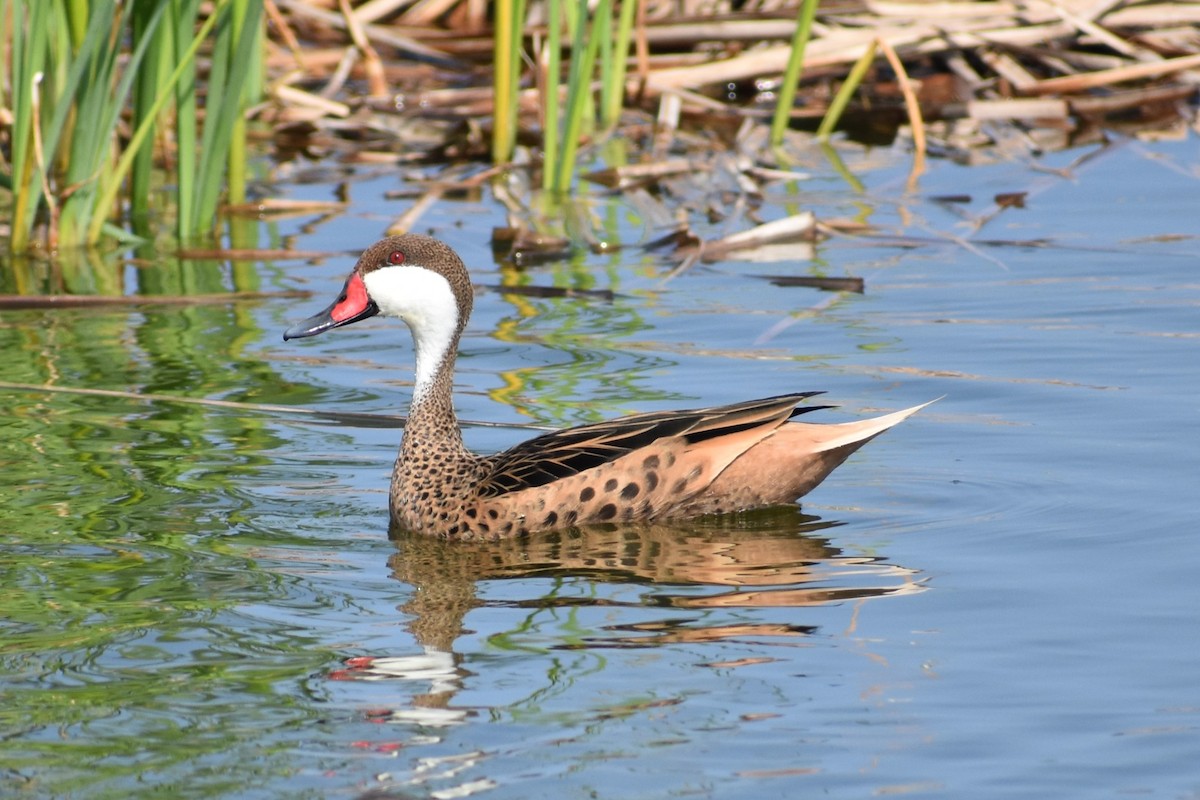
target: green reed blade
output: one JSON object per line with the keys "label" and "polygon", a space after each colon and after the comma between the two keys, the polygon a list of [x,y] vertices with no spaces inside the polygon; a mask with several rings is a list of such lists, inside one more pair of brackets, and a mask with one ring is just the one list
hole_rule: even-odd
{"label": "green reed blade", "polygon": [[220,170],[225,154],[219,150],[218,139],[225,125],[222,119],[230,95],[235,93],[230,80],[236,36],[236,20],[231,13],[236,0],[231,0],[221,10],[212,43],[203,126],[200,132],[197,169],[193,179],[189,180],[186,186],[181,183],[180,191],[191,195],[193,199],[192,213],[185,226],[180,227],[180,239],[185,242],[212,229],[213,221],[209,213],[210,205],[214,213],[221,180]]}
{"label": "green reed blade", "polygon": [[601,110],[606,108],[610,102],[609,95],[612,90],[612,82],[608,79],[611,74],[613,66],[614,51],[613,32],[613,20],[610,14],[602,18],[597,14],[593,19],[591,27],[591,36],[598,40],[597,53],[598,63],[597,72],[599,80],[599,102]]}
{"label": "green reed blade", "polygon": [[[148,111],[148,116],[135,131],[116,165],[99,190],[97,208],[112,208],[121,186],[122,181],[127,174],[138,149],[152,130],[152,123],[171,95],[181,76],[194,59],[202,44],[216,23],[221,11],[231,0],[216,0],[213,11],[200,27],[186,51],[179,54],[179,62],[154,103]],[[99,239],[105,217],[100,214],[93,216],[88,228],[87,241],[93,242]]]}
{"label": "green reed blade", "polygon": [[815,16],[818,0],[803,0],[798,13],[797,24],[791,43],[791,52],[780,87],[772,121],[770,140],[771,146],[777,146],[781,143],[788,124],[800,78],[802,73],[805,49],[811,36],[811,28]]}
{"label": "green reed blade", "polygon": [[610,127],[618,123],[623,106],[628,57],[631,43],[633,26],[638,0],[622,0],[619,15],[616,39],[610,68],[604,70],[602,77],[603,96],[601,122],[604,127]]}
{"label": "green reed blade", "polygon": [[265,83],[265,74],[263,61],[265,34],[262,0],[254,0],[243,15],[243,33],[249,52],[247,57],[240,63],[243,75],[239,76],[241,87],[239,107],[233,121],[226,165],[226,197],[228,203],[237,204],[246,202],[248,180],[247,171],[248,155],[246,143],[246,109],[260,101]]}
{"label": "green reed blade", "polygon": [[31,9],[21,2],[14,3],[12,10],[11,72],[13,117],[11,137],[11,183],[14,196],[10,235],[10,245],[14,251],[21,252],[28,248],[33,230],[37,209],[42,196],[39,171],[36,165],[34,149],[33,126],[40,123],[33,115],[34,76],[43,72],[48,42],[49,4],[34,1]]}
{"label": "green reed blade", "polygon": [[[116,80],[121,49],[114,45],[128,18],[129,7],[118,9],[114,0],[97,0],[80,46],[76,51],[68,38],[68,24],[60,25],[52,59],[59,67],[61,81],[58,86],[54,118],[46,129],[45,145],[48,161],[54,154],[59,192],[62,196],[57,231],[51,231],[51,237],[64,245],[73,246],[81,243],[81,232],[95,212],[94,199],[96,183],[105,168],[125,95]],[[129,77],[137,70],[135,62],[125,73]]]}
{"label": "green reed blade", "polygon": [[872,40],[865,51],[855,64],[833,99],[817,130],[817,136],[819,140],[826,141],[835,128],[851,98],[863,79],[874,60],[876,53],[876,41]]}
{"label": "green reed blade", "polygon": [[[67,169],[67,182],[74,190],[64,204],[62,221],[64,241],[69,244],[93,243],[99,240],[102,226],[115,208],[116,195],[143,140],[130,141],[120,163],[114,166],[112,159],[116,129],[153,35],[134,42],[132,51],[122,65],[119,49],[113,41],[102,47],[92,65],[96,85],[81,85],[75,131],[87,134],[72,136],[71,161]],[[112,24],[112,37],[122,36],[130,12],[128,4],[122,4],[119,17],[103,14]],[[161,5],[147,23],[152,31],[163,18]],[[138,127],[145,130],[156,113]],[[97,86],[113,87],[106,92],[96,91]],[[106,189],[110,185],[114,187],[109,197]]]}
{"label": "green reed blade", "polygon": [[498,0],[495,7],[493,72],[494,98],[492,157],[495,164],[504,163],[510,160],[515,146],[518,116],[519,83],[526,2],[522,0]]}
{"label": "green reed blade", "polygon": [[68,0],[62,5],[67,19],[71,45],[76,50],[81,47],[86,37],[89,26],[89,0]]}
{"label": "green reed blade", "polygon": [[[572,58],[569,75],[563,139],[551,189],[554,193],[565,194],[570,186],[585,115],[585,109],[591,98],[591,83],[599,41],[598,36],[588,36],[588,27],[586,20],[587,0],[580,0],[572,50]],[[611,0],[600,0],[595,9],[595,20],[607,20],[611,14]]]}
{"label": "green reed blade", "polygon": [[[165,36],[154,36],[137,78],[133,91],[133,102],[131,123],[135,128],[146,118],[146,114],[159,90],[169,52],[164,52]],[[130,213],[136,227],[147,218],[149,211],[154,162],[152,144],[148,143],[139,149],[131,166],[129,198]],[[137,41],[154,33],[149,23],[153,9],[145,3],[135,3],[130,21],[132,41]]]}
{"label": "green reed blade", "polygon": [[228,164],[234,133],[239,131],[246,94],[246,84],[254,59],[254,52],[259,43],[259,20],[262,9],[261,0],[231,0],[224,9],[226,18],[218,28],[209,83],[209,97],[201,143],[199,168],[195,187],[196,201],[193,213],[191,234],[211,232],[215,227],[217,210],[223,185],[223,175]]}
{"label": "green reed blade", "polygon": [[[194,209],[196,202],[194,185],[198,171],[198,118],[196,94],[196,69],[194,60],[188,60],[180,64],[182,71],[169,90],[174,94],[175,118],[175,141],[177,161],[177,186],[176,235],[182,241],[190,240],[194,235],[193,222],[195,218]],[[175,57],[187,51],[193,38],[195,21],[198,17],[200,0],[172,0],[169,27],[172,39],[165,45]],[[167,90],[168,86],[162,86],[159,91]]]}
{"label": "green reed blade", "polygon": [[505,162],[509,159],[512,148],[511,128],[509,122],[511,112],[509,63],[512,57],[509,51],[514,0],[497,0],[494,7],[495,18],[493,28],[493,122],[492,161],[497,164]]}
{"label": "green reed blade", "polygon": [[561,2],[550,2],[547,6],[547,33],[546,84],[544,88],[542,186],[544,190],[550,189],[553,184],[555,166],[557,162],[560,136],[560,105],[559,98],[561,75],[562,25]]}

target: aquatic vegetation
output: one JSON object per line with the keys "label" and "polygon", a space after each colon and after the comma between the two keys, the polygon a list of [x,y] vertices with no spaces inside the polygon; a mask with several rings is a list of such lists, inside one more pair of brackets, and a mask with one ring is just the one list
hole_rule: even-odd
{"label": "aquatic vegetation", "polygon": [[[128,240],[131,232],[116,225],[123,207],[138,233],[150,236],[147,220],[152,213],[162,213],[155,203],[164,192],[172,198],[175,236],[184,242],[215,233],[219,202],[245,200],[245,109],[261,87],[261,0],[220,0],[202,9],[199,0],[173,0],[167,3],[106,0],[48,3],[41,0],[13,0],[0,38],[11,54],[3,89],[5,104],[13,111],[6,131],[9,161],[4,183],[11,195],[10,248],[17,252],[97,244],[104,234]],[[206,69],[202,88],[196,58],[206,46]],[[201,113],[196,95],[202,92],[206,100]]]}

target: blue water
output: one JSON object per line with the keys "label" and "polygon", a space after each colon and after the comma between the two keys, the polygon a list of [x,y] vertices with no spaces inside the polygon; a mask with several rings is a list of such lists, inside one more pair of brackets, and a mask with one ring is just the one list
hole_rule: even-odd
{"label": "blue water", "polygon": [[[827,389],[831,422],[943,399],[859,452],[794,510],[676,526],[559,534],[488,546],[386,538],[386,490],[398,429],[239,409],[213,411],[182,467],[172,447],[155,456],[153,438],[175,433],[165,408],[91,398],[36,398],[64,405],[109,447],[139,448],[170,477],[173,501],[150,507],[136,497],[137,482],[166,479],[113,466],[94,491],[118,485],[132,501],[61,526],[56,552],[78,563],[129,555],[149,594],[116,594],[65,620],[61,642],[6,651],[0,697],[9,707],[0,776],[18,796],[353,797],[374,788],[414,797],[560,798],[765,797],[1193,797],[1200,793],[1200,531],[1200,141],[1122,142],[1065,175],[1013,163],[965,167],[937,161],[910,193],[904,152],[845,153],[861,193],[813,155],[809,182],[772,188],[763,217],[782,216],[785,201],[824,219],[857,218],[875,225],[876,238],[835,237],[816,246],[817,261],[703,263],[667,280],[672,264],[634,248],[525,270],[526,283],[614,290],[616,298],[539,299],[482,291],[461,350],[456,402],[462,419],[561,426],[633,411],[712,404],[799,390]],[[315,296],[250,306],[245,335],[205,338],[209,356],[230,361],[230,376],[154,390],[327,411],[403,414],[409,397],[412,353],[404,326],[379,318],[302,342],[282,343],[281,329],[329,302],[354,259],[337,256],[263,269],[271,288],[308,288]],[[437,203],[417,224],[454,244],[481,285],[516,279],[491,262],[488,229],[505,223],[505,209],[486,192],[478,200]],[[295,247],[335,251],[365,247],[405,205],[380,199],[393,177],[358,180],[350,215],[294,230]],[[617,219],[603,235],[631,245],[654,234],[625,200],[597,195],[588,200],[592,220]],[[808,273],[865,278],[862,296],[777,287],[754,275]],[[71,639],[115,613],[105,602],[144,603],[140,625]],[[77,684],[89,684],[93,713],[31,711]],[[493,451],[531,435],[528,430],[467,426],[471,445]],[[53,312],[101,316],[134,330],[176,310]],[[1029,191],[1025,207],[1002,209],[975,229],[997,192]],[[49,603],[63,563],[46,558],[44,582],[22,584]],[[135,364],[102,387],[139,392],[148,382]],[[1040,166],[1065,169],[1086,150],[1042,156]],[[58,380],[82,385],[97,369],[77,368]],[[948,207],[930,198],[965,192],[973,201]],[[298,198],[332,190],[320,184],[294,188]],[[237,378],[265,364],[276,378]],[[48,479],[33,500],[65,491]],[[44,317],[5,315],[13,328]],[[236,432],[246,418],[265,428],[252,434]]]}

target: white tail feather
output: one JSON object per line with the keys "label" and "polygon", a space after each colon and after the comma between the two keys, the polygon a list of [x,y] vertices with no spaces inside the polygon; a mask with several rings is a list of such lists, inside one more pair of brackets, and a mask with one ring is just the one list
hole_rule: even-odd
{"label": "white tail feather", "polygon": [[941,398],[936,399],[907,409],[873,418],[844,423],[829,424],[819,426],[828,430],[829,436],[826,440],[824,436],[816,452],[822,452],[865,441],[885,431]]}

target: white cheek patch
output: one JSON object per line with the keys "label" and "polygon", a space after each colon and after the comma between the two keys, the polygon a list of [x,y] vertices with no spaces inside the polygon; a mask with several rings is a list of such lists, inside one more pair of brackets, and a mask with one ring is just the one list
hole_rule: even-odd
{"label": "white cheek patch", "polygon": [[414,338],[416,369],[414,401],[418,400],[428,390],[452,342],[458,323],[459,312],[456,299],[448,281],[440,274],[418,266],[397,266],[380,268],[364,275],[363,281],[371,298],[384,316],[399,317],[408,325]]}

